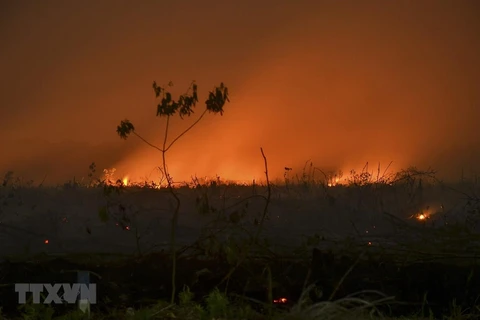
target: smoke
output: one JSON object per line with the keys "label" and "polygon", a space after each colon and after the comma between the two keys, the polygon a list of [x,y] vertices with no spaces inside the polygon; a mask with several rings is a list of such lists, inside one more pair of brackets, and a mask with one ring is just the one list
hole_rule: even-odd
{"label": "smoke", "polygon": [[[155,99],[151,84],[155,80],[160,84],[174,83],[173,94],[184,93],[192,80],[196,80],[203,100],[208,91],[223,81],[229,88],[231,103],[226,106],[224,116],[208,114],[202,122],[174,145],[167,155],[170,171],[176,180],[188,179],[193,175],[239,180],[262,179],[264,170],[260,147],[265,149],[272,178],[282,178],[285,166],[301,170],[308,159],[322,169],[347,171],[361,168],[368,162],[373,169],[380,163],[384,168],[393,160],[392,170],[413,166],[435,168],[442,177],[456,179],[462,171],[473,174],[480,159],[477,124],[479,117],[480,32],[479,7],[477,1],[340,1],[268,1],[257,2],[183,1],[179,2],[145,1],[140,5],[125,1],[114,1],[65,3],[60,1],[18,1],[2,8],[0,66],[1,107],[0,112],[0,171],[14,170],[23,176],[41,180],[47,174],[47,182],[56,183],[88,174],[88,165],[95,161],[100,169],[115,167],[119,174],[139,178],[147,176],[160,164],[161,154],[134,137],[122,142],[115,133],[116,127],[125,117],[133,122],[138,133],[160,146],[166,121],[155,117]],[[190,125],[204,106],[200,104],[191,120],[173,120],[171,138]]]}

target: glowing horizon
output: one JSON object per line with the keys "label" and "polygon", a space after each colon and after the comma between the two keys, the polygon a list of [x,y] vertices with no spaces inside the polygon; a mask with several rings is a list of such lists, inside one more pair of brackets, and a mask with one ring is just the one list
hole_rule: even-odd
{"label": "glowing horizon", "polygon": [[[229,89],[231,103],[227,105],[223,116],[209,114],[190,132],[176,143],[167,155],[170,172],[176,180],[186,180],[195,175],[245,181],[264,178],[264,165],[259,149],[263,148],[268,159],[270,179],[283,179],[284,167],[290,167],[300,174],[307,159],[325,171],[360,171],[368,161],[373,172],[379,162],[383,168],[391,162],[393,171],[415,166],[421,169],[434,168],[441,179],[458,180],[461,174],[476,175],[480,161],[480,135],[476,134],[480,115],[480,61],[480,36],[479,3],[472,1],[415,1],[406,6],[399,2],[372,0],[367,5],[354,0],[337,2],[300,0],[300,4],[270,0],[195,4],[188,1],[171,3],[167,9],[154,0],[139,7],[132,3],[120,6],[106,0],[99,3],[59,3],[53,7],[37,2],[13,3],[5,8],[0,31],[4,45],[0,55],[2,99],[0,134],[0,172],[12,170],[26,179],[43,180],[50,184],[62,183],[75,176],[87,176],[89,163],[96,162],[99,170],[113,167],[137,180],[161,164],[161,154],[134,137],[122,142],[114,131],[124,118],[131,120],[140,134],[154,144],[161,145],[165,122],[157,117],[152,81],[162,85],[173,82],[172,94],[178,98],[194,79],[198,85],[199,103],[191,119],[171,121],[170,138],[185,129],[201,113],[207,92],[223,81]],[[186,21],[180,25],[173,23],[180,19]]]}
{"label": "glowing horizon", "polygon": [[[311,164],[299,170],[294,171],[293,168],[284,168],[284,173],[281,177],[277,176],[272,177],[269,172],[269,180],[274,183],[289,181],[289,183],[297,184],[305,173],[305,179],[312,182],[325,182],[327,186],[332,187],[339,185],[347,185],[353,181],[353,173],[359,175],[367,172],[370,176],[369,182],[390,182],[400,170],[405,170],[409,168],[403,168],[396,171],[391,163],[384,167],[378,166],[375,168],[369,167],[367,163],[358,168],[354,168],[349,170],[338,170],[324,171],[310,162],[306,163]],[[175,184],[191,184],[193,180],[197,180],[202,183],[210,182],[233,183],[245,185],[262,184],[267,183],[264,169],[259,175],[255,176],[236,176],[240,178],[234,179],[230,178],[230,176],[217,174],[211,176],[205,175],[171,175]],[[114,167],[103,171],[109,171],[113,169],[112,182],[121,180],[124,186],[141,185],[145,183],[161,183],[166,186],[166,181],[158,168],[154,168],[147,174],[132,174],[133,170],[122,170]]]}

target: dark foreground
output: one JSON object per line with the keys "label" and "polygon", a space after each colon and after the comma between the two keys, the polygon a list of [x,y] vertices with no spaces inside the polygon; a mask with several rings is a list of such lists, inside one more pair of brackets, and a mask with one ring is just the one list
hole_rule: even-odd
{"label": "dark foreground", "polygon": [[[225,292],[233,296],[247,297],[266,302],[269,300],[269,289],[272,289],[273,299],[286,298],[288,302],[278,307],[288,308],[298,300],[306,285],[316,283],[315,290],[310,291],[309,297],[312,301],[335,300],[360,291],[376,290],[388,296],[394,296],[396,300],[378,308],[386,315],[397,316],[432,312],[437,317],[451,313],[453,305],[473,313],[480,297],[480,266],[475,259],[464,260],[460,263],[449,261],[420,261],[403,265],[378,257],[342,257],[314,249],[310,259],[277,258],[246,260],[231,276],[227,281],[222,281],[232,268],[225,260],[203,260],[199,258],[180,258],[177,263],[177,292],[187,285],[199,301],[216,287]],[[107,312],[112,308],[131,307],[136,309],[151,305],[160,300],[169,300],[171,292],[171,260],[166,254],[156,253],[141,257],[118,259],[108,259],[90,255],[78,255],[67,257],[54,257],[42,256],[26,261],[5,260],[0,267],[0,300],[4,315],[18,316],[18,296],[14,289],[14,283],[75,283],[78,269],[91,271],[91,282],[97,284],[97,304],[91,307],[94,312]],[[57,314],[75,308],[70,305],[54,305]],[[366,293],[358,297],[368,300],[374,295]]]}

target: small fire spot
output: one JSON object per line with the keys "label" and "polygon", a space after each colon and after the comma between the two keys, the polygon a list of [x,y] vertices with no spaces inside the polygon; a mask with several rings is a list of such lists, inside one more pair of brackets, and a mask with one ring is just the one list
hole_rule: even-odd
{"label": "small fire spot", "polygon": [[45,239],[44,242],[45,244],[49,244],[49,240],[47,239]]}
{"label": "small fire spot", "polygon": [[284,297],[281,298],[272,300],[274,301],[272,302],[275,304],[284,304],[288,303],[288,299]]}

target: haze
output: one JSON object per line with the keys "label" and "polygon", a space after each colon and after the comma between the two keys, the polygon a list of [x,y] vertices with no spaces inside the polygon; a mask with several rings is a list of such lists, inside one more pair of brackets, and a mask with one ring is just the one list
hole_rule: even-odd
{"label": "haze", "polygon": [[[139,133],[158,145],[161,141],[165,120],[155,117],[156,107],[152,83],[166,84],[173,80],[175,94],[183,93],[193,79],[197,81],[203,102],[206,93],[222,81],[230,88],[231,96],[223,117],[210,115],[172,148],[168,155],[169,168],[175,180],[187,180],[192,176],[216,176],[233,180],[249,180],[263,178],[263,160],[258,148],[263,147],[268,158],[272,178],[282,178],[285,166],[300,170],[308,159],[325,170],[361,169],[367,161],[373,169],[380,163],[384,168],[393,160],[392,170],[413,166],[437,169],[441,178],[458,179],[461,173],[475,174],[480,158],[480,137],[478,132],[480,92],[480,3],[476,1],[405,1],[277,1],[191,1],[105,1],[2,1],[0,9],[0,107],[0,172],[11,170],[28,179],[46,179],[46,183],[60,183],[72,178],[86,176],[90,162],[96,162],[99,169],[116,167],[118,174],[138,178],[148,176],[160,163],[161,155],[134,137],[123,142],[115,132],[120,120],[131,119]],[[173,133],[182,131],[191,120],[174,121]],[[199,103],[194,119],[204,106]]]}

